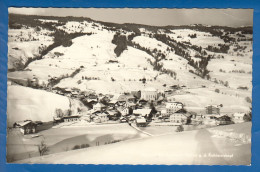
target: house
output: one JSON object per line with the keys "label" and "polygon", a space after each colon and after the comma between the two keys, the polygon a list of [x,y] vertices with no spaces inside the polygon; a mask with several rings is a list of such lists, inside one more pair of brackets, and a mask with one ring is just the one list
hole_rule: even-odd
{"label": "house", "polygon": [[133,114],[137,116],[147,117],[151,115],[152,109],[135,109],[137,110],[133,110]]}
{"label": "house", "polygon": [[226,115],[223,115],[221,116],[217,118],[216,117],[216,121],[217,125],[227,125],[232,124],[231,118],[230,117]]}
{"label": "house", "polygon": [[116,106],[117,100],[111,100],[107,103],[108,105],[108,107],[114,108]]}
{"label": "house", "polygon": [[105,105],[101,103],[98,103],[93,106],[94,111],[101,111],[105,110],[106,106]]}
{"label": "house", "polygon": [[129,108],[124,106],[120,106],[118,108],[117,106],[117,110],[122,114],[120,115],[124,116],[129,114]]}
{"label": "house", "polygon": [[135,109],[136,108],[136,104],[132,102],[127,102],[125,105],[125,107]]}
{"label": "house", "polygon": [[205,114],[207,115],[203,115],[203,120],[202,118],[203,124],[208,125],[217,125],[217,118],[218,118],[221,116],[217,114]]}
{"label": "house", "polygon": [[94,94],[90,94],[86,97],[88,97],[87,100],[88,102],[92,101],[96,101],[97,103],[98,99],[98,96]]}
{"label": "house", "polygon": [[141,99],[143,99],[149,101],[154,101],[158,99],[158,93],[156,89],[151,87],[147,88],[142,91],[141,92]]}
{"label": "house", "polygon": [[76,115],[72,115],[74,116],[69,116],[63,117],[64,122],[71,122],[80,121],[80,116]]}
{"label": "house", "polygon": [[129,94],[127,95],[120,95],[117,100],[119,102],[134,102],[135,101],[135,97],[133,95]]}
{"label": "house", "polygon": [[136,123],[137,127],[145,127],[147,124],[147,122],[145,118],[143,117],[138,118],[136,119]]}
{"label": "house", "polygon": [[81,120],[89,122],[91,122],[91,115],[90,114],[86,114],[86,115],[81,116]]}
{"label": "house", "polygon": [[162,109],[164,110],[161,110],[161,117],[167,117],[168,115],[166,109]]}
{"label": "house", "polygon": [[107,111],[107,112],[109,120],[118,120],[120,116],[120,113],[118,111],[114,110],[111,110]]}
{"label": "house", "polygon": [[94,118],[94,122],[97,123],[104,123],[108,121],[109,119],[108,120],[108,115],[105,113],[98,113]]}
{"label": "house", "polygon": [[24,135],[29,134],[31,134],[36,133],[37,127],[37,123],[34,122],[30,120],[24,120],[26,121],[16,122],[13,124],[14,129],[15,128],[20,128],[20,130]]}
{"label": "house", "polygon": [[247,114],[243,113],[234,113],[233,116],[233,121],[236,123],[240,123],[244,122],[244,116]]}
{"label": "house", "polygon": [[76,98],[77,96],[78,98],[79,93],[75,91],[72,91],[71,94],[71,96]]}
{"label": "house", "polygon": [[220,112],[220,106],[218,105],[209,105],[205,107],[206,113],[206,114],[213,115],[211,114],[216,114],[217,115],[218,114],[219,116]]}
{"label": "house", "polygon": [[183,124],[187,124],[189,119],[190,119],[190,116],[188,114],[182,113],[174,113],[170,115],[170,122],[174,123]]}
{"label": "house", "polygon": [[168,116],[169,116],[174,113],[182,109],[183,109],[183,104],[180,102],[167,102],[166,105],[166,109]]}

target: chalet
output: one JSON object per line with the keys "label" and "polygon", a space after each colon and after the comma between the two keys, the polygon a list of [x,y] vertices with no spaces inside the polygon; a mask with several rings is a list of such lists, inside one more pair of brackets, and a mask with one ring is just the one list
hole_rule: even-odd
{"label": "chalet", "polygon": [[206,113],[208,115],[214,115],[212,114],[219,115],[220,113],[220,109],[219,105],[209,105],[205,107]]}
{"label": "chalet", "polygon": [[166,105],[166,109],[167,113],[169,116],[174,113],[182,109],[183,109],[183,104],[180,102],[167,102]]}
{"label": "chalet", "polygon": [[223,115],[217,118],[216,119],[216,124],[219,125],[227,125],[232,124],[231,118],[230,117],[226,115]]}
{"label": "chalet", "polygon": [[37,129],[37,124],[34,122],[30,120],[24,120],[26,121],[19,122],[15,122],[13,125],[14,128],[20,128],[20,130],[24,135],[29,134],[31,134],[36,133]]}
{"label": "chalet", "polygon": [[137,116],[146,117],[147,117],[151,115],[152,109],[135,109],[137,110],[133,110],[133,114]]}
{"label": "chalet", "polygon": [[158,93],[156,89],[154,88],[150,88],[152,87],[144,89],[141,93],[141,99],[143,99],[149,101],[154,101],[158,99]]}
{"label": "chalet", "polygon": [[69,116],[63,117],[64,122],[71,122],[80,121],[80,116],[76,115],[72,115],[74,116]]}
{"label": "chalet", "polygon": [[101,103],[98,103],[93,106],[94,111],[104,111],[106,107],[105,105]]}
{"label": "chalet", "polygon": [[246,114],[244,113],[234,113],[233,116],[233,121],[236,123],[240,123],[244,122],[244,118]]}

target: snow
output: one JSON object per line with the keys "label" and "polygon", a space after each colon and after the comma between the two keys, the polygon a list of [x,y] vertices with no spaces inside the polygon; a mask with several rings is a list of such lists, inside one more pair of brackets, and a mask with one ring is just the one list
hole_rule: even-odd
{"label": "snow", "polygon": [[150,38],[146,36],[142,36],[144,35],[135,37],[134,38],[132,41],[142,46],[143,47],[147,48],[151,50],[156,49],[159,51],[160,49],[163,52],[165,52],[168,46],[165,44],[159,41],[158,41],[154,38]]}
{"label": "snow", "polygon": [[[80,150],[72,151],[40,157],[27,159],[15,163],[37,163],[46,164],[50,163],[55,164],[127,164],[138,165],[136,164],[145,165],[143,164],[157,165],[161,164],[168,165],[244,165],[250,165],[251,159],[251,145],[239,141],[237,142],[233,142],[227,138],[222,138],[214,137],[212,130],[217,131],[221,131],[223,130],[237,128],[240,124],[226,126],[225,128],[221,127],[216,127],[211,129],[211,131],[207,129],[196,130],[150,137],[141,139],[130,140],[113,144],[98,146]],[[251,123],[246,123],[246,125],[241,125],[242,133],[247,133],[251,128]],[[125,158],[118,158],[123,157]]]}
{"label": "snow", "polygon": [[14,68],[13,64],[19,61],[23,64],[29,59],[27,58],[34,58],[39,55],[42,50],[48,46],[53,43],[52,37],[48,35],[52,32],[43,29],[42,28],[40,32],[35,32],[35,30],[31,28],[27,28],[29,29],[9,29],[8,32],[8,69],[10,69]]}
{"label": "snow", "polygon": [[[56,108],[61,108],[59,109],[65,110],[69,109],[69,99],[66,97],[44,91],[16,85],[11,85],[13,86],[8,86],[7,95],[7,126],[12,126],[15,122],[29,119],[33,121],[37,121],[48,122],[53,120],[55,113]],[[81,106],[81,103],[77,102],[78,101],[73,101],[74,106],[75,104],[75,109]]]}
{"label": "snow", "polygon": [[[225,44],[224,43],[224,41],[218,37],[214,36],[213,36],[209,33],[197,31],[189,29],[178,29],[174,30],[171,30],[172,34],[169,34],[167,35],[174,39],[178,41],[184,42],[189,42],[193,45],[202,46],[200,47],[205,48],[209,45]],[[196,34],[197,36],[197,38],[191,38],[187,35]],[[182,38],[178,38],[179,35]]]}

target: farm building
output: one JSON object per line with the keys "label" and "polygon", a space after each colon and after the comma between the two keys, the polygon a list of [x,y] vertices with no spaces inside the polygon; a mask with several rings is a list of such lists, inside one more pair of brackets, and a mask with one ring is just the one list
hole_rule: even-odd
{"label": "farm building", "polygon": [[37,127],[37,123],[34,122],[30,120],[24,120],[26,121],[19,122],[15,122],[13,125],[14,128],[20,128],[20,130],[24,135],[29,134],[31,134],[36,133],[37,129],[36,131]]}

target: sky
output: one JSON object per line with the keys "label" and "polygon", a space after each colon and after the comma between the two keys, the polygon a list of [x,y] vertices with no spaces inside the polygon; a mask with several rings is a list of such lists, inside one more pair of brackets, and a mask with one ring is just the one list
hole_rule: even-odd
{"label": "sky", "polygon": [[253,9],[167,9],[163,8],[159,9],[139,8],[13,8],[9,8],[9,13],[33,15],[60,16],[67,16],[88,17],[95,20],[108,22],[119,23],[135,23],[140,24],[160,26],[173,25],[187,25],[194,24],[213,25],[217,25],[235,27],[253,25]]}

